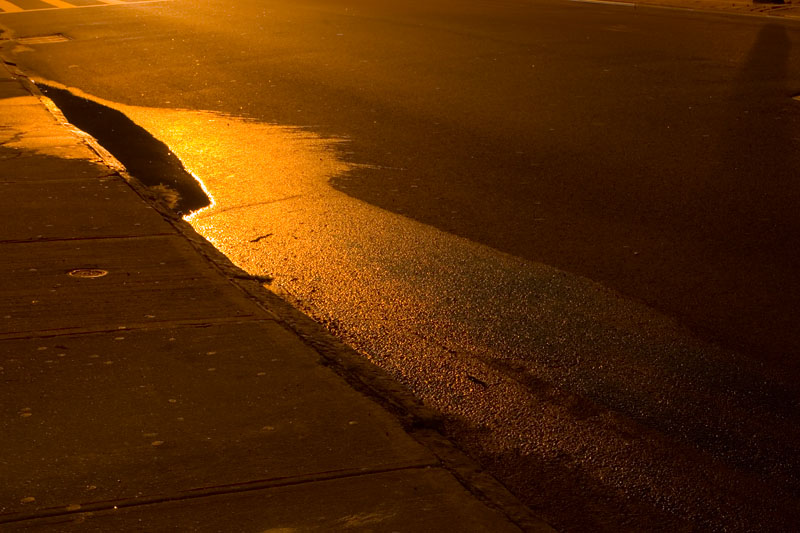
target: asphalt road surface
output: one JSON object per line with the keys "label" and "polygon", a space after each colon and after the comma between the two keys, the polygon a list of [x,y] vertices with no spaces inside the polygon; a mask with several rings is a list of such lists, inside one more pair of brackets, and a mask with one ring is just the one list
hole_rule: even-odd
{"label": "asphalt road surface", "polygon": [[[30,2],[19,12],[0,14],[6,38],[37,38],[4,43],[4,54],[39,80],[122,114],[168,147],[203,184],[215,203],[189,217],[193,225],[245,269],[274,279],[273,286],[447,415],[449,434],[540,515],[562,531],[790,530],[800,501],[800,398],[798,206],[800,184],[800,24],[794,21],[559,1],[201,1],[164,0],[56,9]],[[92,111],[68,93],[58,105]]]}

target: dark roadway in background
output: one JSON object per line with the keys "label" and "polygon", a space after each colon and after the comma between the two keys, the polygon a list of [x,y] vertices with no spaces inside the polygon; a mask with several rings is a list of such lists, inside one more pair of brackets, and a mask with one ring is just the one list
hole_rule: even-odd
{"label": "dark roadway in background", "polygon": [[[307,126],[319,134],[350,138],[348,159],[382,168],[362,168],[332,183],[354,197],[512,255],[588,278],[676,319],[705,340],[716,342],[785,376],[790,383],[800,378],[799,255],[800,102],[791,98],[800,92],[800,24],[787,21],[565,2],[479,1],[392,2],[357,0],[278,2],[182,2],[178,0],[124,7],[44,11],[2,16],[0,22],[18,36],[63,33],[71,42],[36,46],[14,54],[22,69],[107,100],[140,106],[214,110],[279,124]],[[565,511],[544,510],[556,526],[612,528],[606,509],[584,522]],[[794,478],[787,496],[796,503],[800,486]]]}

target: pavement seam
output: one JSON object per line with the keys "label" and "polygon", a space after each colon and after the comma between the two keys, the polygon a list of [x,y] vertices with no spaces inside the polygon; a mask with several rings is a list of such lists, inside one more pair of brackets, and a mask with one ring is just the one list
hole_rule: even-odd
{"label": "pavement seam", "polygon": [[[112,171],[111,173],[103,175],[88,177],[62,178],[38,179],[34,182],[28,179],[16,179],[0,178],[0,183],[5,184],[28,184],[35,185],[55,183],[57,184],[64,183],[82,183],[106,180],[109,181],[119,177],[118,173]],[[9,159],[17,159],[24,156],[20,153]]]}
{"label": "pavement seam", "polygon": [[0,516],[0,525],[16,523],[54,517],[98,512],[189,500],[292,486],[368,476],[382,474],[415,470],[424,470],[441,467],[434,463],[426,462],[366,469],[351,469],[338,471],[314,473],[296,476],[246,482],[216,487],[205,487],[172,494],[119,500],[111,500],[83,505],[74,505],[42,509],[29,513],[18,513]]}
{"label": "pavement seam", "polygon": [[174,236],[174,233],[154,233],[143,235],[106,235],[98,237],[78,237],[74,238],[64,237],[16,239],[10,239],[0,240],[0,245],[5,244],[35,244],[61,242],[78,242],[104,240],[115,240],[119,241],[126,240],[139,240],[145,237],[165,237]]}
{"label": "pavement seam", "polygon": [[48,330],[31,330],[0,334],[0,342],[25,339],[40,339],[57,338],[69,336],[83,336],[105,334],[116,332],[127,332],[160,330],[184,328],[203,328],[221,325],[240,324],[275,323],[275,318],[262,318],[253,315],[228,318],[224,317],[201,319],[196,319],[161,321],[142,323],[127,324],[123,327],[118,325],[105,325],[94,328],[68,328]]}

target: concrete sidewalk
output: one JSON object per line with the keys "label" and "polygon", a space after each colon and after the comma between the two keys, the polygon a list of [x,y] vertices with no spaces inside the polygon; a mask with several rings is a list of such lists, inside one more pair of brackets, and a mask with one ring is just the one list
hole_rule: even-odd
{"label": "concrete sidewalk", "polygon": [[233,266],[184,223],[147,198],[147,191],[109,165],[85,138],[58,120],[24,77],[0,66],[0,361],[0,531],[493,531],[550,531],[502,488],[431,429],[436,420],[380,373]]}

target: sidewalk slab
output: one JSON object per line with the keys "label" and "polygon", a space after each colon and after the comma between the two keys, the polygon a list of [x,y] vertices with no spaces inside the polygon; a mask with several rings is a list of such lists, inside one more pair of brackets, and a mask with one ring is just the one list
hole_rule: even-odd
{"label": "sidewalk slab", "polygon": [[0,102],[4,99],[23,97],[29,97],[30,93],[25,90],[17,81],[8,74],[6,78],[2,77],[5,70],[6,69],[0,68]]}
{"label": "sidewalk slab", "polygon": [[0,390],[0,468],[4,480],[0,487],[0,523],[13,514],[143,497],[175,498],[200,489],[297,478],[324,473],[328,476],[438,464],[431,453],[408,437],[390,415],[353,389],[319,362],[319,355],[275,322],[228,324],[205,327],[183,327],[59,337],[0,341],[1,378],[5,384]]}
{"label": "sidewalk slab", "polygon": [[232,494],[169,502],[163,504],[72,515],[5,526],[10,531],[110,532],[145,531],[153,533],[182,531],[205,532],[231,531],[261,533],[361,531],[400,532],[472,532],[505,533],[520,530],[502,519],[501,515],[477,502],[449,475],[438,469],[418,469],[377,474]]}
{"label": "sidewalk slab", "polygon": [[[0,228],[0,241],[23,241],[94,238],[125,237],[176,233],[174,229],[162,216],[149,206],[118,176],[103,178],[49,181],[0,182],[0,210],[4,215],[4,223]],[[73,209],[78,204],[82,209]]]}
{"label": "sidewalk slab", "polygon": [[0,114],[3,118],[0,127],[0,142],[4,147],[68,159],[86,159],[92,161],[98,161],[98,156],[69,129],[56,121],[52,114],[45,108],[39,99],[26,92],[27,96],[23,96],[0,99]]}
{"label": "sidewalk slab", "polygon": [[[0,82],[10,82],[15,85],[20,86],[19,82],[14,74],[10,70],[11,65],[7,64],[3,64],[0,68]],[[4,93],[2,88],[0,88],[0,98],[3,98]]]}
{"label": "sidewalk slab", "polygon": [[[99,159],[67,159],[29,152],[0,145],[0,183],[43,181],[49,182],[61,179],[72,180],[80,178],[91,179],[100,178],[111,175],[109,168],[100,163]],[[14,146],[9,141],[9,137],[4,134],[2,125],[0,125],[0,142],[6,142],[8,146]]]}
{"label": "sidewalk slab", "polygon": [[[0,290],[5,296],[0,302],[0,335],[50,331],[62,332],[78,329],[112,329],[180,320],[204,320],[270,316],[225,279],[208,263],[200,259],[196,250],[180,235],[117,239],[105,239],[1,244],[3,260],[0,264]],[[103,269],[109,274],[98,278],[74,277],[69,273],[77,269]]]}

